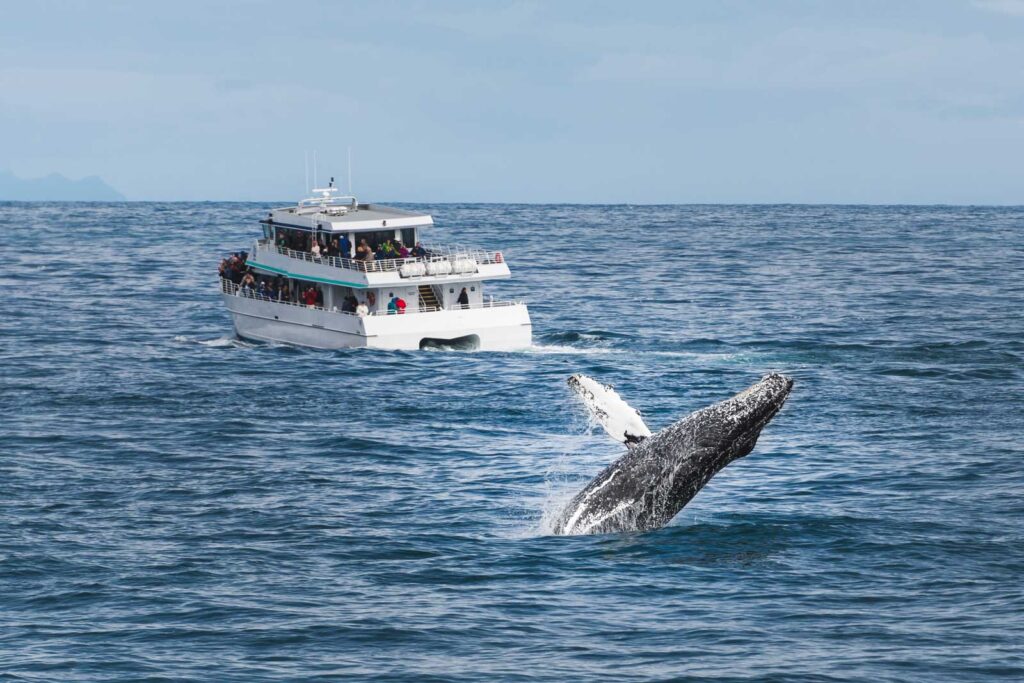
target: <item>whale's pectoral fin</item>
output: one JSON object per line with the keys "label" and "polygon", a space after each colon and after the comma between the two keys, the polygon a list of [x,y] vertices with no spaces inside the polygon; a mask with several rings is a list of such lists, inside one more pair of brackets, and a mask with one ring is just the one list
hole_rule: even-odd
{"label": "whale's pectoral fin", "polygon": [[569,386],[588,410],[593,419],[614,439],[630,448],[639,443],[652,434],[637,410],[628,405],[611,387],[582,374],[575,374],[568,379]]}

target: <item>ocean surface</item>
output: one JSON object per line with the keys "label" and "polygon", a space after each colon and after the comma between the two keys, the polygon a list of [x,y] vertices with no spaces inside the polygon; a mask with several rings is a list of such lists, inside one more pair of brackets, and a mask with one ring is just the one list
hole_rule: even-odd
{"label": "ocean surface", "polygon": [[[0,681],[162,681],[355,680],[460,681],[670,680],[791,681],[1023,680],[1024,659],[1024,209],[964,207],[435,205],[434,238],[503,249],[515,277],[488,290],[497,297],[529,300],[535,346],[520,353],[321,351],[238,341],[219,299],[216,266],[223,253],[248,247],[269,205],[227,203],[21,204],[0,204]],[[770,370],[794,376],[795,390],[751,455],[728,466],[663,530],[639,534],[555,538],[547,527],[558,506],[623,451],[582,415],[564,380],[578,371],[612,384],[655,428],[749,386]]]}

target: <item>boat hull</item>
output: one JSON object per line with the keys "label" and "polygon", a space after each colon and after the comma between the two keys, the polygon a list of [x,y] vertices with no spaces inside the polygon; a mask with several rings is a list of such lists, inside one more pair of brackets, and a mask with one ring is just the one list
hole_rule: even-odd
{"label": "boat hull", "polygon": [[406,313],[402,315],[376,315],[364,317],[229,294],[221,294],[225,304],[232,316],[236,333],[243,338],[259,341],[283,343],[321,349],[366,348],[409,350],[450,345],[454,348],[470,348],[487,351],[510,351],[528,348],[532,341],[532,327],[526,306],[522,304],[478,308]]}

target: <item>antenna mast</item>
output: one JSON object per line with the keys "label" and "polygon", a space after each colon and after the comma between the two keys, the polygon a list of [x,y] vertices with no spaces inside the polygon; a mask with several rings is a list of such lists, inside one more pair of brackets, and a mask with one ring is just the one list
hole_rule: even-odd
{"label": "antenna mast", "polygon": [[351,195],[352,193],[352,174],[351,151],[351,145],[348,148],[348,174],[347,172],[348,180],[348,194]]}
{"label": "antenna mast", "polygon": [[310,190],[309,181],[309,161],[308,157],[309,155],[308,151],[304,151],[304,161],[305,181],[304,194],[308,194]]}
{"label": "antenna mast", "polygon": [[313,183],[315,188],[318,184],[317,179],[317,166],[318,168],[317,159],[317,151],[313,149]]}

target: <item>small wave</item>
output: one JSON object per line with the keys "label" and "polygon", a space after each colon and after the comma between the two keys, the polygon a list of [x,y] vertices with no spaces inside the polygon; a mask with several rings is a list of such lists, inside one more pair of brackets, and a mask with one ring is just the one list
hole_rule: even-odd
{"label": "small wave", "polygon": [[704,363],[749,364],[760,358],[756,354],[746,353],[738,353],[724,352],[718,353],[710,352],[674,351],[649,351],[649,355],[661,358],[679,358],[689,360],[698,363]]}
{"label": "small wave", "polygon": [[175,343],[197,344],[212,348],[223,348],[227,347],[244,348],[251,348],[253,345],[234,337],[221,337],[207,340],[191,338],[183,335],[178,335],[172,338]]}
{"label": "small wave", "polygon": [[605,348],[591,348],[571,346],[562,344],[534,344],[522,350],[525,353],[548,354],[577,355],[587,355],[610,354],[615,352],[614,350]]}
{"label": "small wave", "polygon": [[592,330],[588,331],[569,331],[545,334],[542,338],[544,341],[552,343],[606,343],[612,340],[621,339],[631,339],[631,335],[602,330]]}
{"label": "small wave", "polygon": [[248,347],[249,345],[236,338],[222,337],[210,340],[198,340],[198,343],[205,346],[217,348],[234,346],[239,347]]}

